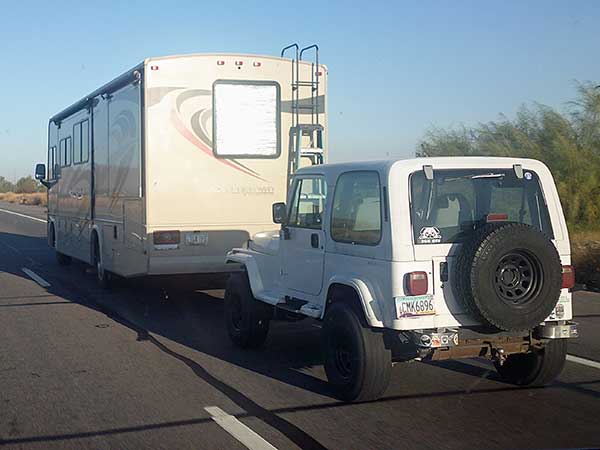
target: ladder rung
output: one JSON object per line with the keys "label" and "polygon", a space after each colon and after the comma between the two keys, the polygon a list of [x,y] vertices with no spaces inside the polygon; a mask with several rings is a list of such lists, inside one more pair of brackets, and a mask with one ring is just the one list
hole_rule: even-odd
{"label": "ladder rung", "polygon": [[293,83],[293,84],[297,86],[310,86],[315,87],[320,83],[317,81],[313,82],[309,81],[297,81]]}

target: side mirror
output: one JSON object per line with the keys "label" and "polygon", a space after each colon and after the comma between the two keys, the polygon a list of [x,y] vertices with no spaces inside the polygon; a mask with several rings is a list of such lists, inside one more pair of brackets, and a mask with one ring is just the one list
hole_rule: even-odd
{"label": "side mirror", "polygon": [[35,179],[39,181],[45,180],[46,176],[46,168],[45,164],[41,163],[37,163],[35,167]]}
{"label": "side mirror", "polygon": [[277,224],[281,224],[285,223],[287,212],[286,204],[282,202],[277,202],[279,203],[274,203],[272,206],[272,214],[273,222]]}

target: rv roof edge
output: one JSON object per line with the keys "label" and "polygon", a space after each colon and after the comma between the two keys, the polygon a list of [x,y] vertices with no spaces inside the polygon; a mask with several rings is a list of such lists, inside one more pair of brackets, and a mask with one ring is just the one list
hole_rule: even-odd
{"label": "rv roof edge", "polygon": [[138,80],[143,72],[144,63],[142,63],[137,65],[101,87],[50,118],[49,122],[59,123],[61,120],[86,107],[91,99],[103,94],[109,94],[134,81]]}

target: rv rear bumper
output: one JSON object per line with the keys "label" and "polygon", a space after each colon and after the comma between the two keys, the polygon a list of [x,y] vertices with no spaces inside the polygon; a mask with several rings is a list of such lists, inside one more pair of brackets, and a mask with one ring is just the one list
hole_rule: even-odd
{"label": "rv rear bumper", "polygon": [[169,257],[162,256],[158,257],[150,257],[148,265],[148,275],[168,275],[183,274],[206,273],[212,273],[231,272],[240,270],[241,266],[237,264],[225,264],[223,256],[167,256]]}

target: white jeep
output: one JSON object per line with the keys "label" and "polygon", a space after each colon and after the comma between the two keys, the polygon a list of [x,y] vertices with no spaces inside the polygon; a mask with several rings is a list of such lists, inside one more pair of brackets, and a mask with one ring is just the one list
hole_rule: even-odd
{"label": "white jeep", "polygon": [[571,289],[574,284],[568,232],[552,175],[542,162],[526,159],[469,157],[453,157],[322,165],[300,168],[293,176],[288,202],[273,204],[273,221],[282,225],[279,231],[258,233],[244,247],[231,250],[226,261],[241,264],[245,270],[232,274],[225,293],[225,313],[228,332],[234,343],[244,348],[257,347],[265,341],[271,319],[292,320],[307,316],[323,321],[323,342],[326,376],[338,396],[345,401],[367,401],[382,396],[389,382],[392,362],[475,357],[492,358],[501,377],[518,385],[542,385],[551,381],[561,372],[566,356],[566,338],[577,337],[577,326],[572,321]]}

